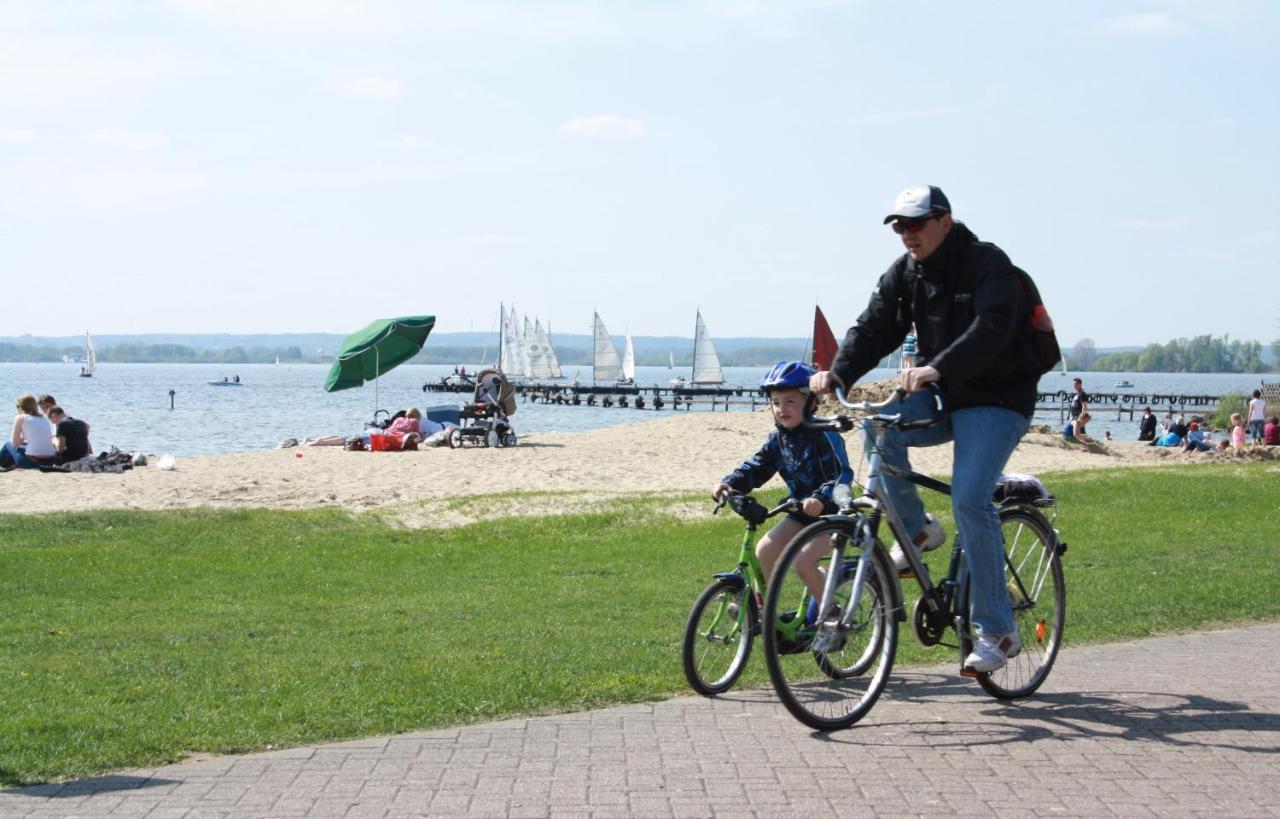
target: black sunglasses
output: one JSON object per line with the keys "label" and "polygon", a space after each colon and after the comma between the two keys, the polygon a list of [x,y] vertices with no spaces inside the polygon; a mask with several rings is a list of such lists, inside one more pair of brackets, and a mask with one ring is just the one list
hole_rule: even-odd
{"label": "black sunglasses", "polygon": [[940,218],[940,214],[932,214],[928,216],[909,218],[902,218],[894,220],[891,224],[892,230],[899,235],[906,233],[914,234],[920,232],[930,220]]}

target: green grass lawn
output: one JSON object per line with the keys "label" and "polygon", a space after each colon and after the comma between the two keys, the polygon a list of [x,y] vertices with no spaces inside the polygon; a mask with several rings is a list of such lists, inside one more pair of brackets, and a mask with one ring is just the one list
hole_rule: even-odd
{"label": "green grass lawn", "polygon": [[[691,601],[715,571],[731,569],[741,531],[740,520],[728,514],[685,521],[670,515],[667,502],[641,498],[577,517],[505,518],[453,530],[403,530],[366,517],[324,511],[112,512],[0,517],[0,784],[27,784],[176,760],[192,752],[234,752],[656,698],[686,691],[678,660],[681,629]],[[1121,639],[1212,624],[1277,618],[1280,612],[1272,560],[1280,511],[1280,474],[1273,465],[1192,465],[1187,467],[1066,473],[1047,480],[1060,499],[1059,527],[1071,547],[1066,555],[1067,644]],[[925,650],[904,636],[900,662],[951,662],[948,649]],[[767,679],[757,652],[743,685]]]}

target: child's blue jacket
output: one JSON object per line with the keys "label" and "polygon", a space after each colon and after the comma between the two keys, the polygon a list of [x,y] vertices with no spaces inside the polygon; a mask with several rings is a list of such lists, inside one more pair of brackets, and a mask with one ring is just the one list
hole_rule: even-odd
{"label": "child's blue jacket", "polygon": [[776,474],[780,475],[793,498],[800,500],[812,497],[828,503],[832,503],[832,491],[837,483],[851,483],[853,476],[842,437],[834,430],[816,430],[803,427],[788,429],[777,427],[769,435],[759,451],[723,479],[723,483],[740,492],[748,492],[761,486]]}

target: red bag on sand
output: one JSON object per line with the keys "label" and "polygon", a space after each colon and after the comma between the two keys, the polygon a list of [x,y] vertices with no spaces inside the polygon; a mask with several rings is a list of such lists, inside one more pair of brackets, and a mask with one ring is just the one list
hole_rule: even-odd
{"label": "red bag on sand", "polygon": [[387,451],[401,451],[403,442],[403,435],[394,433],[384,433],[380,434],[371,434],[370,439],[370,451],[376,452]]}

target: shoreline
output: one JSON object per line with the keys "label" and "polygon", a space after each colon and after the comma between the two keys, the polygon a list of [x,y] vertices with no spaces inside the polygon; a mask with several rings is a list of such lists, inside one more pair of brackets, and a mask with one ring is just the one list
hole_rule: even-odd
{"label": "shoreline", "polygon": [[[154,464],[117,474],[68,474],[18,470],[1,475],[0,514],[111,509],[169,510],[195,508],[344,509],[356,512],[387,510],[410,526],[440,525],[433,517],[470,498],[523,492],[550,493],[549,499],[521,504],[539,514],[556,512],[567,493],[578,493],[582,502],[639,493],[707,493],[718,480],[757,450],[773,423],[767,412],[684,415],[589,431],[530,434],[512,449],[426,447],[417,451],[384,453],[349,452],[337,447],[306,447],[178,458],[174,471],[159,470]],[[1134,442],[1071,444],[1034,426],[1012,455],[1006,471],[1039,474],[1061,471],[1280,458],[1280,449],[1190,455]],[[928,474],[950,474],[951,445],[912,450],[913,467]],[[851,432],[844,437],[855,472],[863,478],[860,435]],[[463,504],[472,510],[444,518],[483,518],[485,504]]]}

